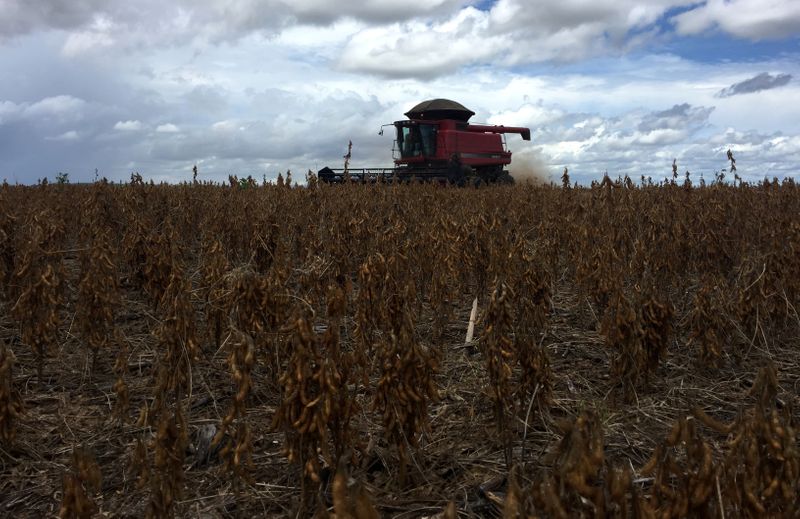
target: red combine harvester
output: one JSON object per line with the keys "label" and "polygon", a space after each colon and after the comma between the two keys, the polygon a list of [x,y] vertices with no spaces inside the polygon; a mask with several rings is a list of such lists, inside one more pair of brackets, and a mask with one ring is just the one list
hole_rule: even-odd
{"label": "red combine harvester", "polygon": [[445,99],[434,99],[420,103],[405,114],[409,119],[393,122],[396,132],[393,150],[395,168],[332,169],[327,167],[318,172],[319,180],[329,183],[352,181],[360,182],[417,180],[424,181],[447,182],[458,185],[488,183],[510,183],[514,180],[504,168],[511,163],[511,153],[506,148],[504,134],[509,133],[521,134],[523,140],[530,140],[529,128],[471,124],[467,121],[475,114],[459,103]]}

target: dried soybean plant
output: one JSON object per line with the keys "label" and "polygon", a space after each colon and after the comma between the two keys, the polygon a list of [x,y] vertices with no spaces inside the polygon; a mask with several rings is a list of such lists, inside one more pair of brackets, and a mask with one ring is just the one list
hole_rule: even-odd
{"label": "dried soybean plant", "polygon": [[154,406],[155,410],[159,412],[167,404],[166,399],[171,392],[176,403],[182,398],[185,392],[191,390],[192,369],[199,356],[199,343],[196,335],[194,309],[191,300],[191,282],[183,277],[178,270],[174,269],[168,286],[162,297],[161,306],[164,316],[162,321],[155,333],[163,354],[158,364]]}
{"label": "dried soybean plant", "polygon": [[346,351],[341,336],[342,323],[347,312],[347,298],[345,290],[338,286],[332,286],[328,288],[327,303],[327,327],[321,339],[322,352],[331,361],[338,389],[334,397],[328,425],[331,432],[334,463],[339,466],[340,461],[353,446],[352,420],[360,408],[356,398],[360,388],[358,370],[366,371],[360,353],[354,350]]}
{"label": "dried soybean plant", "polygon": [[[14,243],[15,235],[15,223],[16,219],[3,208],[0,212],[0,297],[7,298],[11,297],[10,287],[8,287],[14,270],[14,260],[16,252],[16,248]],[[0,193],[0,207],[7,208],[8,204],[7,199],[4,194]]]}
{"label": "dried soybean plant", "polygon": [[[428,430],[429,420],[428,405],[440,398],[433,379],[439,368],[439,358],[435,350],[423,344],[415,331],[414,315],[411,308],[416,297],[413,282],[389,279],[390,294],[387,306],[389,330],[381,339],[379,355],[380,366],[379,377],[373,402],[373,409],[381,415],[385,437],[397,450],[399,465],[399,482],[402,487],[406,484],[407,466],[410,450],[417,446],[420,435]],[[394,275],[401,275],[402,269],[397,269]],[[391,258],[389,264],[395,263]]]}
{"label": "dried soybean plant", "polygon": [[19,323],[22,342],[33,349],[36,357],[37,377],[41,383],[44,363],[48,348],[56,347],[58,329],[60,322],[59,312],[64,300],[64,281],[63,266],[60,258],[55,251],[48,250],[57,244],[56,236],[62,231],[53,220],[54,215],[46,210],[33,215],[27,223],[24,232],[28,234],[29,240],[17,258],[12,282],[19,293],[11,312]]}
{"label": "dried soybean plant", "polygon": [[530,409],[534,402],[546,408],[551,400],[553,384],[553,375],[550,365],[550,359],[546,349],[540,344],[543,339],[551,305],[551,290],[543,269],[539,268],[530,253],[523,251],[521,264],[517,267],[519,271],[519,278],[516,282],[517,305],[516,330],[513,349],[516,355],[516,360],[520,367],[520,378],[515,392],[521,407]]}
{"label": "dried soybean plant", "polygon": [[335,396],[339,389],[332,362],[321,354],[318,338],[312,329],[309,317],[298,312],[286,331],[290,333],[291,353],[286,369],[279,380],[282,391],[281,401],[273,420],[273,428],[284,431],[285,437],[285,451],[288,461],[300,468],[301,492],[298,514],[310,514],[314,494],[318,496],[321,468],[320,455],[330,467],[333,462],[328,443],[328,424]]}
{"label": "dried soybean plant", "polygon": [[[625,399],[631,399],[640,383],[647,384],[650,374],[656,370],[666,354],[671,331],[673,310],[670,302],[661,300],[656,294],[655,287],[643,291],[636,285],[632,299],[625,295],[623,287],[617,287],[613,292],[602,320],[600,332],[603,336],[607,347],[612,350],[614,356],[611,363],[612,381],[615,385],[621,385]],[[631,300],[639,301],[638,306]]]}
{"label": "dried soybean plant", "polygon": [[655,450],[650,459],[640,471],[643,476],[654,475],[654,480],[649,505],[659,517],[674,518],[691,516],[704,517],[716,517],[720,514],[718,497],[713,494],[717,486],[721,466],[714,464],[711,446],[699,435],[693,417],[682,416],[675,421],[669,434]]}
{"label": "dried soybean plant", "polygon": [[736,512],[745,517],[787,517],[795,513],[800,493],[800,456],[793,416],[789,407],[781,405],[777,396],[779,387],[775,367],[770,364],[760,370],[752,390],[757,399],[754,408],[743,414],[738,423],[730,426],[719,425],[714,423],[708,424],[720,432],[732,434],[727,445],[728,452],[724,462],[724,482],[725,494]]}
{"label": "dried soybean plant", "polygon": [[[150,410],[146,404],[141,411],[139,424],[149,423],[155,425],[156,433],[148,450],[147,442],[139,439],[134,457],[133,466],[140,474],[139,486],[150,484],[150,497],[146,509],[146,518],[174,517],[176,502],[184,493],[184,471],[183,466],[188,439],[187,422],[182,400],[187,391],[191,391],[192,367],[198,357],[199,349],[195,329],[194,310],[190,300],[191,286],[190,281],[182,276],[178,269],[172,269],[171,277],[160,303],[164,316],[155,334],[163,354],[156,368],[154,390],[154,400]],[[150,464],[147,459],[147,450],[152,452],[153,458]]]}
{"label": "dried soybean plant", "polygon": [[519,412],[524,424],[523,435],[523,444],[521,452],[521,462],[526,463],[526,447],[525,443],[530,425],[534,406],[538,409],[540,416],[548,412],[551,403],[554,379],[550,358],[545,348],[541,345],[533,343],[530,339],[526,340],[516,337],[513,348],[520,368],[520,377],[515,389],[515,397],[518,402]]}
{"label": "dried soybean plant", "polygon": [[166,229],[152,229],[146,239],[144,253],[144,263],[136,268],[141,268],[143,279],[143,287],[157,308],[173,280],[173,270],[176,266],[178,253],[177,249],[178,237],[172,225],[166,224]]}
{"label": "dried soybean plant", "polygon": [[[228,361],[236,391],[233,397],[230,408],[212,442],[212,446],[223,444],[220,454],[225,461],[225,469],[231,473],[233,487],[238,497],[243,483],[250,483],[250,473],[254,467],[252,460],[252,433],[250,425],[247,421],[247,402],[253,382],[251,376],[252,371],[255,365],[255,347],[251,336],[232,327],[227,343],[229,347]],[[228,434],[232,428],[232,434]]]}
{"label": "dried soybean plant", "polygon": [[718,287],[712,279],[705,279],[694,296],[692,308],[689,314],[689,330],[688,345],[696,347],[698,360],[702,366],[717,366],[721,359],[724,345],[728,336],[725,314],[724,303]]}
{"label": "dried soybean plant", "polygon": [[510,293],[511,289],[504,283],[496,281],[496,286],[491,296],[488,306],[485,319],[486,327],[480,343],[482,347],[490,382],[490,389],[489,396],[494,405],[494,419],[504,451],[504,456],[507,467],[510,471],[511,463],[513,434],[508,406],[513,404],[514,387],[512,380],[514,354],[513,345],[512,312],[510,308],[510,301],[513,297]]}
{"label": "dried soybean plant", "polygon": [[335,517],[345,519],[377,519],[380,517],[363,485],[357,482],[351,486],[347,470],[347,457],[343,456],[340,460],[333,480],[331,492]]}
{"label": "dried soybean plant", "polygon": [[432,257],[428,266],[434,271],[429,280],[428,295],[433,318],[432,340],[436,344],[443,342],[445,331],[454,314],[454,302],[458,300],[459,292],[459,280],[463,274],[458,260],[459,252],[458,232],[453,219],[440,215],[438,224],[431,230],[426,242],[440,244],[431,251]]}
{"label": "dried soybean plant", "polygon": [[770,313],[770,292],[767,265],[754,258],[749,258],[740,266],[739,281],[736,288],[737,299],[736,310],[738,319],[747,334],[754,340],[759,337],[765,337]]}
{"label": "dried soybean plant", "polygon": [[612,301],[620,284],[619,273],[614,270],[614,266],[620,263],[619,253],[609,244],[610,239],[602,235],[602,230],[585,226],[580,229],[580,253],[577,258],[576,265],[576,281],[601,316]]}
{"label": "dried soybean plant", "polygon": [[601,324],[601,331],[607,347],[612,350],[614,356],[611,363],[612,380],[617,385],[622,385],[625,398],[630,399],[633,395],[646,367],[646,354],[641,343],[642,330],[635,307],[624,293],[621,288],[617,288],[611,298]]}
{"label": "dried soybean plant", "polygon": [[[355,351],[360,353],[363,361],[371,356],[381,328],[387,320],[386,311],[386,299],[384,293],[388,288],[386,282],[389,275],[389,267],[383,255],[378,253],[367,258],[358,271],[359,288],[356,298],[355,320],[356,326],[353,333],[355,340]],[[367,381],[368,373],[364,373],[364,380]]]}
{"label": "dried soybean plant", "polygon": [[183,467],[186,449],[188,445],[188,436],[186,419],[182,407],[178,404],[172,414],[165,409],[161,411],[152,447],[153,455],[153,462],[151,468],[142,470],[142,474],[149,478],[150,488],[150,497],[145,510],[145,515],[148,519],[157,518],[174,517],[176,502],[184,496],[185,478]]}
{"label": "dried soybean plant", "polygon": [[226,292],[224,276],[229,270],[230,266],[220,239],[211,239],[207,235],[203,237],[201,271],[204,296],[204,308],[206,320],[206,336],[212,337],[217,348],[221,347],[221,339],[223,331],[226,309],[224,304]]}
{"label": "dried soybean plant", "polygon": [[115,392],[116,398],[112,413],[115,418],[124,424],[128,419],[128,415],[130,406],[128,386],[126,380],[128,373],[128,353],[127,340],[117,328],[114,334],[114,342],[117,346],[117,353],[113,367],[113,371],[117,378],[112,388]]}
{"label": "dried soybean plant", "polygon": [[640,302],[639,317],[642,332],[641,341],[646,356],[645,377],[645,383],[647,383],[649,374],[656,370],[667,354],[668,346],[672,331],[672,321],[674,310],[670,301],[658,295],[658,289],[652,284],[648,283],[639,295]]}
{"label": "dried soybean plant", "polygon": [[0,340],[0,445],[6,448],[10,447],[16,436],[16,422],[22,415],[24,409],[22,399],[18,391],[14,386],[13,373],[13,369],[16,359],[10,347],[4,342]]}
{"label": "dried soybean plant", "polygon": [[[596,510],[602,510],[603,494],[598,482],[604,459],[604,446],[602,425],[596,413],[584,412],[573,421],[561,423],[561,432],[563,436],[554,453],[556,457],[553,469],[555,480],[555,488],[564,489],[560,498],[563,506],[567,506],[569,510],[577,510],[585,500],[593,504]],[[543,502],[554,502],[553,496],[544,497]]]}
{"label": "dried soybean plant", "polygon": [[144,289],[145,281],[144,266],[147,259],[147,236],[149,225],[144,219],[139,210],[133,207],[122,237],[120,251],[120,257],[124,259],[127,266],[127,270],[126,281],[139,289]]}
{"label": "dried soybean plant", "polygon": [[327,321],[324,333],[315,333],[311,326],[313,316],[297,310],[293,321],[286,331],[290,333],[292,352],[286,369],[279,381],[282,387],[282,400],[272,426],[282,429],[286,436],[285,448],[288,459],[300,467],[302,481],[301,510],[310,511],[313,495],[319,488],[322,466],[319,459],[320,455],[327,466],[332,468],[347,462],[345,452],[349,452],[352,446],[350,422],[358,408],[355,399],[355,391],[348,388],[350,381],[354,382],[354,364],[353,355],[345,354],[340,343],[340,325],[345,313],[346,296],[339,286],[328,288],[327,305]]}
{"label": "dried soybean plant", "polygon": [[73,449],[71,470],[64,475],[63,482],[63,494],[58,516],[62,519],[88,519],[94,516],[98,511],[98,507],[90,495],[100,492],[102,478],[100,468],[93,455],[87,450],[79,446]]}
{"label": "dried soybean plant", "polygon": [[[627,507],[627,493],[630,487],[631,474],[623,469],[612,469],[604,482],[603,473],[605,456],[602,426],[596,413],[584,412],[573,420],[564,420],[558,426],[562,439],[547,455],[544,460],[551,465],[550,469],[536,477],[527,490],[519,487],[515,470],[510,471],[508,496],[505,502],[504,517],[510,518],[540,516],[562,519],[573,517],[608,517],[610,510]],[[607,501],[612,506],[607,509]]]}
{"label": "dried soybean plant", "polygon": [[256,354],[264,356],[263,364],[268,368],[271,375],[263,381],[273,387],[275,381],[283,371],[287,346],[282,336],[285,332],[280,328],[287,320],[285,277],[285,273],[280,269],[273,269],[269,276],[257,273],[248,265],[231,270],[225,275],[220,289],[218,305],[223,313],[229,315],[230,325],[252,337],[256,347]]}
{"label": "dried soybean plant", "polygon": [[88,257],[84,258],[81,279],[78,286],[78,295],[75,320],[80,334],[88,345],[92,355],[91,372],[95,372],[99,352],[106,349],[113,340],[114,330],[114,313],[120,302],[117,270],[109,231],[102,229],[95,232]]}

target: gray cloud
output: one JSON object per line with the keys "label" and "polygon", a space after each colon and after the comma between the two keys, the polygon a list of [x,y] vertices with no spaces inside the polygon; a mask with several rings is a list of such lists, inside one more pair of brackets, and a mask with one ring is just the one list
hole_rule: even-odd
{"label": "gray cloud", "polygon": [[208,85],[201,85],[193,88],[182,97],[187,103],[186,108],[190,110],[217,115],[225,112],[228,107],[227,93],[224,89],[215,87]]}
{"label": "gray cloud", "polygon": [[103,0],[87,0],[72,2],[56,2],[49,0],[3,0],[0,4],[2,11],[0,15],[0,40],[29,32],[44,27],[67,30],[78,28],[90,22],[96,13],[101,13],[107,2]]}
{"label": "gray cloud", "polygon": [[64,2],[49,0],[2,0],[0,19],[0,41],[39,30],[55,29],[71,32],[65,46],[67,54],[79,53],[98,45],[128,44],[133,46],[181,42],[199,38],[217,42],[237,40],[255,32],[277,33],[282,28],[296,23],[322,25],[346,18],[360,20],[370,23],[389,23],[421,17],[440,16],[454,12],[467,4],[469,0],[376,0],[331,2],[326,0],[177,0],[167,3],[157,0],[85,0]]}
{"label": "gray cloud", "polygon": [[[304,175],[308,168],[317,169],[327,165],[340,166],[349,139],[354,143],[353,157],[362,165],[391,165],[391,138],[376,135],[387,108],[374,97],[364,97],[351,91],[320,95],[314,92],[301,92],[288,88],[271,88],[238,97],[223,87],[186,85],[184,93],[176,95],[168,102],[146,90],[117,93],[118,99],[125,99],[124,108],[89,102],[69,96],[55,96],[23,103],[0,100],[0,155],[5,158],[0,166],[0,179],[28,182],[63,171],[68,172],[73,181],[91,181],[95,167],[107,178],[125,180],[133,170],[155,180],[184,179],[192,164],[201,164],[202,179],[223,181],[230,174],[274,177],[280,171],[291,169]],[[246,114],[244,118],[235,118],[236,113]],[[224,106],[214,105],[226,99]]]}
{"label": "gray cloud", "polygon": [[694,107],[687,103],[678,105],[674,105],[671,109],[655,112],[645,115],[637,128],[640,132],[652,132],[658,130],[695,130],[701,127],[707,123],[710,115],[713,111],[715,107]]}
{"label": "gray cloud", "polygon": [[719,91],[715,96],[721,98],[750,93],[777,88],[787,84],[792,80],[792,75],[783,73],[774,75],[764,72],[746,80],[734,84]]}
{"label": "gray cloud", "polygon": [[375,0],[332,2],[328,0],[297,0],[288,3],[292,6],[293,14],[302,23],[325,24],[347,17],[361,20],[371,23],[391,23],[421,17],[441,16],[452,13],[471,2],[467,0],[410,0],[406,1],[388,0]]}

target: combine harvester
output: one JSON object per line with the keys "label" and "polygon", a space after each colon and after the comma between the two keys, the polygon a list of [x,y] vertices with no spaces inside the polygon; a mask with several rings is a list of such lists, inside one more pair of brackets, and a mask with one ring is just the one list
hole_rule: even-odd
{"label": "combine harvester", "polygon": [[511,163],[511,152],[506,148],[505,133],[521,134],[523,140],[530,140],[530,128],[475,124],[467,122],[475,113],[459,103],[445,99],[434,99],[420,103],[405,114],[409,120],[395,121],[396,136],[393,147],[394,168],[333,169],[326,167],[317,172],[319,180],[326,183],[396,181],[429,181],[459,185],[489,183],[513,183],[513,178],[504,168]]}

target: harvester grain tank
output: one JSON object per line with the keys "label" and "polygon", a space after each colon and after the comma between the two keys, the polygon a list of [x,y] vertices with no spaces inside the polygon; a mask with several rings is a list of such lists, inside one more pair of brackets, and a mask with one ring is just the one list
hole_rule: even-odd
{"label": "harvester grain tank", "polygon": [[479,124],[470,124],[469,119],[476,114],[459,103],[445,99],[434,99],[420,103],[404,114],[408,119],[394,122],[395,136],[393,151],[395,168],[332,169],[327,167],[318,172],[318,177],[322,182],[336,183],[348,180],[357,181],[395,180],[404,181],[414,180],[444,182],[460,185],[469,184],[514,182],[506,168],[511,162],[511,152],[506,148],[505,133],[520,134],[523,140],[530,140],[529,128]]}

